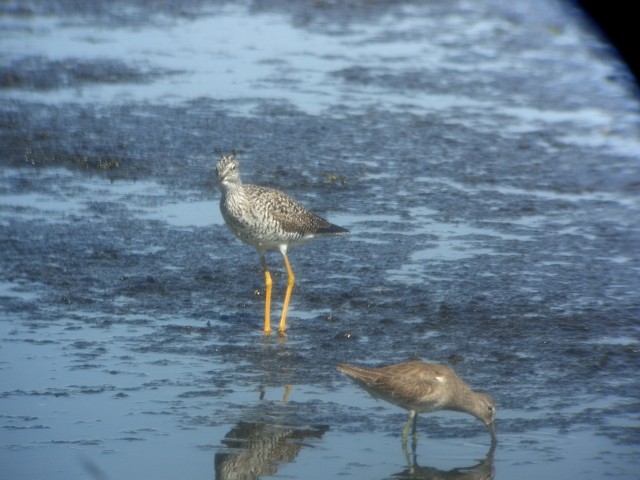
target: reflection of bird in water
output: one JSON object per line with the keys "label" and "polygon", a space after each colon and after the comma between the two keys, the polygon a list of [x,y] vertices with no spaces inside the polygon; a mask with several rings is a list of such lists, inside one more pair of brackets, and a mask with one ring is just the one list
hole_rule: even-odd
{"label": "reflection of bird in water", "polygon": [[408,479],[439,480],[489,480],[493,479],[495,475],[494,462],[494,453],[496,444],[494,443],[490,448],[485,459],[473,466],[469,467],[460,467],[445,471],[430,467],[422,467],[417,465],[415,447],[413,453],[413,460],[408,468],[401,472],[391,476],[391,478]]}
{"label": "reflection of bird in water", "polygon": [[328,429],[328,426],[299,426],[281,425],[258,422],[239,422],[225,437],[222,442],[226,447],[225,451],[215,454],[215,474],[217,480],[250,480],[265,476],[276,475],[279,462],[292,462],[305,444],[302,442],[308,438],[321,438]]}
{"label": "reflection of bird in water", "polygon": [[430,364],[420,361],[409,362],[378,368],[365,368],[344,364],[338,365],[337,369],[353,379],[373,396],[409,410],[409,418],[403,429],[402,440],[405,447],[410,426],[413,425],[414,442],[416,438],[417,413],[428,413],[443,410],[451,410],[470,414],[482,421],[488,428],[492,438],[492,444],[497,442],[494,424],[496,409],[493,399],[486,394],[475,392],[449,367],[437,364]]}
{"label": "reflection of bird in water", "polygon": [[288,248],[306,243],[317,237],[325,236],[344,235],[349,231],[313,214],[286,194],[278,190],[242,183],[239,170],[239,163],[234,155],[220,157],[217,163],[217,180],[222,192],[220,204],[221,213],[227,225],[240,240],[252,246],[258,251],[264,272],[266,289],[265,304],[264,333],[271,334],[270,315],[272,281],[265,257],[266,251],[278,251],[282,254],[288,277],[287,286],[278,333],[285,336],[287,311],[295,279],[287,254]]}
{"label": "reflection of bird in water", "polygon": [[[283,393],[283,395],[282,401],[285,405],[288,401],[289,395],[290,395],[293,389],[294,388],[290,385],[285,385]],[[264,386],[260,384],[259,388],[259,392],[260,392],[259,398],[261,401],[265,400],[266,390]]]}

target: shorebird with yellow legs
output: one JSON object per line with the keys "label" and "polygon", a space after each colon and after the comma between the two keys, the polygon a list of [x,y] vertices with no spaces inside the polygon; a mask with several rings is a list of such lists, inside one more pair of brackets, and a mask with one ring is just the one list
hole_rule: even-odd
{"label": "shorebird with yellow legs", "polygon": [[241,181],[239,163],[234,154],[220,157],[217,163],[217,183],[221,190],[220,209],[226,224],[239,239],[256,249],[260,257],[264,273],[266,290],[265,299],[264,333],[271,334],[270,319],[272,280],[265,256],[266,251],[279,251],[282,255],[287,273],[287,285],[278,332],[282,336],[286,335],[286,317],[295,279],[287,253],[289,248],[304,244],[318,237],[342,235],[348,234],[348,230],[333,224],[309,211],[282,191],[255,185],[245,184]]}

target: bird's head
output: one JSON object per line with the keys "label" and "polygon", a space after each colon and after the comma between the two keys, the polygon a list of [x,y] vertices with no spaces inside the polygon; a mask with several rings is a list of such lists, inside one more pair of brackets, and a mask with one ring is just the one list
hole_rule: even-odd
{"label": "bird's head", "polygon": [[474,410],[474,415],[486,425],[491,435],[492,440],[492,444],[496,444],[497,440],[495,428],[496,406],[495,401],[489,395],[482,393],[476,393],[477,404]]}
{"label": "bird's head", "polygon": [[216,163],[217,179],[216,183],[219,185],[223,185],[240,181],[239,162],[234,154],[222,156]]}

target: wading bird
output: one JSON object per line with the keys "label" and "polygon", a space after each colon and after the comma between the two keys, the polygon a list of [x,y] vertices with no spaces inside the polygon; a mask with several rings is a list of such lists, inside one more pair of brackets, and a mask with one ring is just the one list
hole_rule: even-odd
{"label": "wading bird", "polygon": [[281,336],[285,336],[287,312],[295,279],[287,254],[289,248],[306,243],[317,237],[343,235],[347,234],[348,230],[333,224],[309,211],[282,191],[255,185],[245,184],[241,181],[238,159],[234,155],[220,157],[217,163],[217,183],[221,189],[220,210],[227,225],[238,238],[258,251],[264,272],[266,290],[265,301],[264,334],[271,334],[270,316],[272,280],[265,256],[266,251],[278,251],[282,254],[287,274],[287,287],[278,332]]}

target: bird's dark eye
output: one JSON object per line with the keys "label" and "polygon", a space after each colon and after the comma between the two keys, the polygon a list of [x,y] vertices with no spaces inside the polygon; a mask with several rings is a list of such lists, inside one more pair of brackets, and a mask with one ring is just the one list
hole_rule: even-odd
{"label": "bird's dark eye", "polygon": [[489,412],[493,412],[494,409],[493,406],[488,406],[488,410]]}

